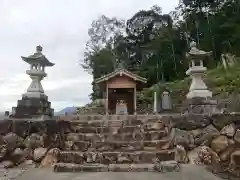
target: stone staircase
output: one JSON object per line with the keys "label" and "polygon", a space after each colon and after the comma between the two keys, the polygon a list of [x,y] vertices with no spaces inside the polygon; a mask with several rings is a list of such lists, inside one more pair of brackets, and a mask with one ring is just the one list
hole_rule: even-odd
{"label": "stone staircase", "polygon": [[169,120],[160,117],[156,115],[148,116],[147,115],[141,116],[118,116],[114,115],[108,116],[101,116],[99,115],[94,117],[84,116],[73,117],[67,120],[71,122],[71,131],[65,134],[64,139],[65,144],[59,155],[59,162],[54,167],[54,172],[88,172],[117,171],[157,171],[157,167],[167,161],[175,160],[175,152],[170,143],[169,142]]}

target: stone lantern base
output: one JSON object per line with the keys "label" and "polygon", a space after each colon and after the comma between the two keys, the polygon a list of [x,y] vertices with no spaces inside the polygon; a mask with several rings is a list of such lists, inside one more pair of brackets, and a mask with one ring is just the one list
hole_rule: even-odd
{"label": "stone lantern base", "polygon": [[194,97],[196,98],[186,99],[182,106],[181,111],[182,114],[190,113],[191,114],[200,114],[209,115],[217,113],[221,112],[219,111],[221,110],[217,108],[217,101],[212,98]]}
{"label": "stone lantern base", "polygon": [[51,107],[51,102],[49,102],[47,96],[45,95],[44,97],[40,98],[31,98],[24,96],[23,96],[21,100],[18,100],[17,107],[13,107],[12,110],[12,114],[9,116],[12,118],[21,118],[36,119],[49,120],[53,119],[54,114],[54,110]]}
{"label": "stone lantern base", "polygon": [[187,95],[187,99],[188,99],[197,98],[195,97],[203,98],[212,97],[212,92],[206,89],[199,90],[193,89],[195,90],[189,91],[189,93]]}

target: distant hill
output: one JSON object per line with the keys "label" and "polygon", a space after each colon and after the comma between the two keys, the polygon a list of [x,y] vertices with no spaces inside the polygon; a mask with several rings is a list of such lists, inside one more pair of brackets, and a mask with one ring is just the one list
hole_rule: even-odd
{"label": "distant hill", "polygon": [[55,112],[55,115],[64,115],[66,113],[70,114],[75,112],[76,111],[76,107],[67,107],[58,112]]}

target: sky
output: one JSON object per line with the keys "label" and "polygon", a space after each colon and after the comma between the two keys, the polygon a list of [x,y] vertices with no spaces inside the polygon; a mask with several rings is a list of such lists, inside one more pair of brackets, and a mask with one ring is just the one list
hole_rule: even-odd
{"label": "sky", "polygon": [[82,62],[85,45],[88,38],[88,29],[91,25],[92,21],[98,19],[99,16],[104,14],[109,17],[117,17],[123,19],[129,19],[139,10],[148,9],[154,5],[159,5],[162,9],[164,14],[174,10],[180,0],[123,0],[119,1],[115,0],[0,0],[0,98],[0,111],[11,110],[12,107],[17,105],[17,102],[26,91],[31,82],[30,77],[24,73],[29,69],[29,65],[22,60],[20,56],[28,56],[34,53],[37,45],[43,46],[43,53],[51,62],[55,63],[55,66],[46,68],[47,76],[42,82],[43,87],[47,96],[52,103],[52,107],[57,111],[70,106],[81,106],[90,102],[89,96],[91,89],[92,76],[83,70],[79,64]]}

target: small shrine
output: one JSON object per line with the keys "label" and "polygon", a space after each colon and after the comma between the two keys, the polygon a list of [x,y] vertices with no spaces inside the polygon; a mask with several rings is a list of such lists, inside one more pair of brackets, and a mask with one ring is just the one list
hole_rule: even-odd
{"label": "small shrine", "polygon": [[195,98],[199,98],[197,97],[203,98],[212,97],[212,92],[208,90],[208,89],[202,78],[202,77],[207,69],[208,68],[204,67],[203,62],[204,59],[212,54],[212,52],[207,52],[200,50],[196,47],[196,42],[191,42],[190,46],[191,50],[187,53],[187,57],[189,60],[189,68],[186,73],[186,74],[191,76],[192,80],[191,85],[189,89],[189,94],[188,92],[187,97],[188,99]]}
{"label": "small shrine", "polygon": [[41,81],[44,77],[48,76],[47,75],[45,71],[45,67],[49,67],[54,66],[54,63],[51,63],[42,53],[42,49],[41,45],[36,47],[36,51],[34,54],[27,57],[21,57],[24,61],[30,65],[30,69],[26,71],[26,74],[28,74],[32,80],[31,84],[30,85],[27,90],[27,92],[22,95],[22,99],[18,100],[17,107],[13,107],[12,109],[12,113],[9,117],[18,118],[39,118],[43,120],[47,120],[51,119],[54,114],[54,110],[51,108],[51,104],[48,100],[48,96],[45,95],[44,90],[42,86]]}
{"label": "small shrine", "polygon": [[98,84],[104,97],[105,101],[105,106],[106,114],[136,114],[136,106],[137,108],[136,99],[136,92],[142,90],[143,86],[147,81],[148,80],[144,78],[132,73],[127,70],[121,65],[119,65],[119,67],[114,71],[95,80],[95,83]]}

